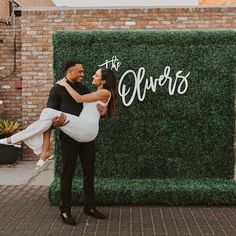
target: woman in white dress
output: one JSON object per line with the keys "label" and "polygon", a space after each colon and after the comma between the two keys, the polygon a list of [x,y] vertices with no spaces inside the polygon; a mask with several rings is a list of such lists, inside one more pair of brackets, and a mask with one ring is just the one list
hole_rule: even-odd
{"label": "woman in white dress", "polygon": [[[78,93],[67,83],[65,78],[56,82],[61,86],[63,86],[76,102],[83,103],[83,109],[79,116],[71,115],[73,114],[64,113],[69,121],[66,125],[58,127],[67,135],[79,142],[88,142],[94,140],[98,134],[100,114],[97,109],[97,104],[99,103],[104,106],[108,106],[108,115],[113,118],[117,113],[116,98],[117,100],[116,83],[115,76],[113,71],[109,69],[105,69],[99,68],[94,75],[92,83],[97,87],[96,91],[88,94],[82,95]],[[50,145],[43,145],[44,140],[44,132],[48,132],[52,124],[53,118],[61,115],[61,111],[50,108],[44,108],[41,113],[39,120],[35,121],[25,129],[5,139],[0,139],[0,144],[13,145],[19,147],[18,143],[23,141],[26,145],[30,147],[33,151],[37,155],[43,152],[49,153],[51,150],[42,150],[43,146],[50,147]],[[45,161],[40,159],[36,165],[36,169],[41,168]]]}

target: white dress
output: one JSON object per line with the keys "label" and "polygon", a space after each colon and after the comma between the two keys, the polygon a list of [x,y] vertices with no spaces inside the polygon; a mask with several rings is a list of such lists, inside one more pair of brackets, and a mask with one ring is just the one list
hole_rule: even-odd
{"label": "white dress", "polygon": [[[66,116],[66,121],[70,122],[64,126],[59,127],[61,130],[63,132],[72,138],[79,142],[87,142],[91,141],[95,139],[97,135],[99,130],[99,126],[100,114],[97,109],[97,104],[99,103],[104,106],[107,106],[111,97],[111,93],[108,101],[105,103],[101,101],[92,102],[88,103],[83,103],[83,108],[79,116],[77,116],[67,113],[63,112]],[[61,111],[50,108],[44,108],[41,113],[39,120],[34,122],[25,129],[11,136],[11,142],[16,143],[22,141],[28,146],[32,149],[35,154],[39,154],[42,152],[43,138],[43,133],[51,127],[53,118],[56,116],[60,116],[62,112]]]}

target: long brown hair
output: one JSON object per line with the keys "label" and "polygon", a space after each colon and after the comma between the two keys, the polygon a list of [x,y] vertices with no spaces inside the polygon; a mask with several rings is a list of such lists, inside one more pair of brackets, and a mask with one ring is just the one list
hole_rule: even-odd
{"label": "long brown hair", "polygon": [[116,78],[114,73],[113,70],[106,68],[101,68],[102,80],[105,80],[105,82],[103,86],[103,88],[109,90],[111,93],[111,98],[108,104],[108,115],[111,117],[115,117],[117,114],[117,91]]}

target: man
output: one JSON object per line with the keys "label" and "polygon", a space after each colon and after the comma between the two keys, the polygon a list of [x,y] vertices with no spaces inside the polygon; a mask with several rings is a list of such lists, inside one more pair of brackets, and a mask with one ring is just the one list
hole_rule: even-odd
{"label": "man", "polygon": [[[61,217],[64,222],[71,225],[76,225],[75,220],[71,214],[71,201],[72,181],[75,170],[77,157],[79,155],[83,173],[84,206],[84,213],[99,219],[106,219],[105,215],[96,210],[94,196],[94,180],[95,148],[94,141],[85,143],[79,143],[60,131],[60,136],[63,166],[61,178],[61,187],[60,194],[61,198],[60,207]],[[50,91],[47,107],[55,109],[78,116],[79,116],[83,108],[83,103],[77,103],[62,86],[55,84]],[[65,69],[67,82],[80,94],[86,94],[90,92],[88,88],[81,83],[84,73],[83,65],[78,61],[69,61],[66,65]],[[54,128],[65,124],[66,116],[63,114],[59,117],[54,118],[53,124]],[[98,110],[101,115],[106,115],[107,111],[102,106],[98,106]]]}

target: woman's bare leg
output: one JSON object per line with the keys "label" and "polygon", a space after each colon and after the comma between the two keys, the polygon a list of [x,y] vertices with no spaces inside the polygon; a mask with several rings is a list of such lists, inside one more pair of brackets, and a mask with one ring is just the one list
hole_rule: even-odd
{"label": "woman's bare leg", "polygon": [[49,129],[43,133],[43,140],[42,153],[41,151],[40,158],[41,160],[45,160],[49,158],[52,154],[50,146],[51,130],[52,129]]}

